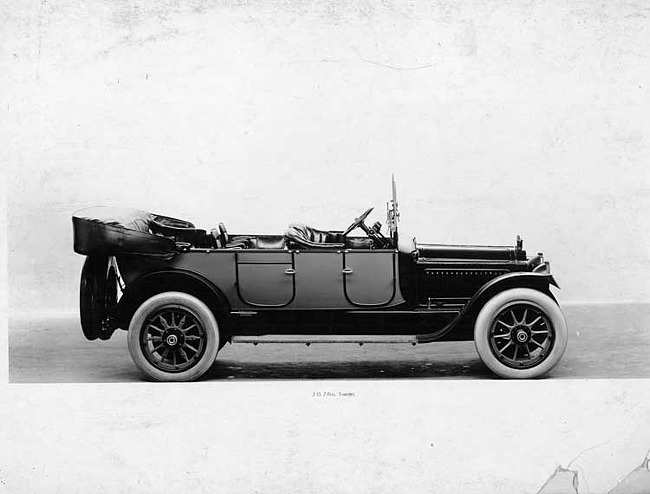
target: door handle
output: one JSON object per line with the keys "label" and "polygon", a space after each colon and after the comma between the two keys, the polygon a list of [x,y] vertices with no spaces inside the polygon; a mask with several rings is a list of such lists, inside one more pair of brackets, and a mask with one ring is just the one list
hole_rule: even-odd
{"label": "door handle", "polygon": [[287,268],[284,273],[287,275],[295,275],[295,269],[291,268]]}
{"label": "door handle", "polygon": [[353,269],[351,268],[344,268],[342,271],[343,274],[348,275],[353,273]]}

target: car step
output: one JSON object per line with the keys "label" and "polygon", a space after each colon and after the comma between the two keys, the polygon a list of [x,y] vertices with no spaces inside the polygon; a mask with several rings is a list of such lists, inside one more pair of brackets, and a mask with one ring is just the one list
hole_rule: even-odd
{"label": "car step", "polygon": [[280,334],[276,335],[250,336],[232,336],[231,343],[247,343],[256,345],[262,343],[292,343],[305,344],[308,346],[313,343],[355,343],[360,345],[380,343],[383,344],[394,344],[399,343],[416,345],[417,341],[416,336],[412,335],[287,335]]}

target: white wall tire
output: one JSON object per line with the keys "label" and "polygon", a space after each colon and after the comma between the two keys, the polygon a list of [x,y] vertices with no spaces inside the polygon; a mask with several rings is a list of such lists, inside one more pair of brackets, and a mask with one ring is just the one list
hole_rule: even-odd
{"label": "white wall tire", "polygon": [[219,347],[219,331],[215,316],[205,303],[193,296],[182,292],[164,292],[149,298],[137,309],[131,320],[127,338],[129,351],[136,366],[150,378],[160,381],[190,381],[198,379],[214,364]]}
{"label": "white wall tire", "polygon": [[524,288],[517,288],[504,291],[496,295],[485,304],[479,313],[474,326],[474,338],[477,351],[484,364],[500,377],[511,379],[526,379],[539,377],[545,374],[558,364],[566,349],[568,338],[568,331],[564,315],[556,302],[547,295],[536,290]]}

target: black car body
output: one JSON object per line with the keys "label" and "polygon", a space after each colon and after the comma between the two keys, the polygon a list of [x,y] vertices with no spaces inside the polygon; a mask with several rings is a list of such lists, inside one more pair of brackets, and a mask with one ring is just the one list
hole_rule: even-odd
{"label": "black car body", "polygon": [[[87,339],[107,339],[119,328],[129,331],[129,347],[136,364],[149,376],[161,380],[195,380],[208,369],[224,343],[300,342],[304,343],[347,342],[427,343],[444,340],[474,340],[481,359],[499,375],[512,378],[536,377],[549,371],[561,358],[568,340],[565,320],[549,286],[557,285],[542,254],[528,257],[518,236],[514,246],[468,246],[429,244],[398,237],[399,213],[393,180],[393,196],[388,203],[387,232],[383,233],[379,221],[370,227],[364,223],[372,208],[364,212],[344,231],[325,231],[294,223],[281,235],[229,234],[223,224],[209,233],[186,221],[135,210],[84,209],[73,216],[75,251],[87,256],[81,279],[81,322]],[[349,232],[359,227],[366,236],[351,237]]]}

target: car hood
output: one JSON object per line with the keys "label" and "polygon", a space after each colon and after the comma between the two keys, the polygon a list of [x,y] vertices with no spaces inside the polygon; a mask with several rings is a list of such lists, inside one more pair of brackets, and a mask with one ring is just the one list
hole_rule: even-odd
{"label": "car hood", "polygon": [[417,258],[422,258],[454,260],[479,260],[502,261],[526,260],[526,252],[515,247],[507,246],[489,246],[455,245],[428,244],[416,243]]}

